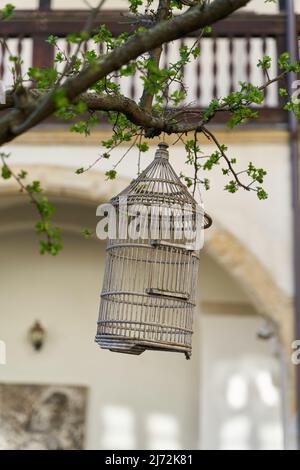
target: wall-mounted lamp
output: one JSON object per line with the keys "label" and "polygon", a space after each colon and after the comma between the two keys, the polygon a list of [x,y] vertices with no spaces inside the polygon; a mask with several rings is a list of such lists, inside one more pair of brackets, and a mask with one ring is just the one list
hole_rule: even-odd
{"label": "wall-mounted lamp", "polygon": [[270,320],[272,319],[264,319],[264,321],[260,326],[258,329],[257,333],[257,337],[262,340],[268,340],[275,337],[277,332],[276,329],[277,331],[276,325]]}
{"label": "wall-mounted lamp", "polygon": [[39,321],[36,321],[29,331],[29,338],[32,345],[35,350],[40,350],[43,346],[45,339],[46,334],[45,329],[44,329]]}

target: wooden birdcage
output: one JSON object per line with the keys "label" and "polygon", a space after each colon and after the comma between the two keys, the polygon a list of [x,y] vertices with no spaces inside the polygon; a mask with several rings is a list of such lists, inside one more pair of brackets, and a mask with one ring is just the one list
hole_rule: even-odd
{"label": "wooden birdcage", "polygon": [[116,212],[119,234],[108,242],[106,264],[101,300],[96,340],[100,347],[113,351],[139,355],[147,349],[183,352],[188,359],[191,354],[191,349],[199,257],[199,247],[195,241],[195,234],[199,235],[201,228],[211,226],[211,219],[205,214],[176,174],[169,162],[168,146],[164,143],[160,143],[153,162],[123,191],[111,200]]}

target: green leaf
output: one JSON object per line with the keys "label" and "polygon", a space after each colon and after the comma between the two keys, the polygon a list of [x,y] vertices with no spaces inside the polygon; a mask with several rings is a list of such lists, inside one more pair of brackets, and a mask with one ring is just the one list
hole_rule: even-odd
{"label": "green leaf", "polygon": [[62,244],[59,242],[54,242],[50,241],[40,240],[39,244],[40,246],[40,254],[44,255],[42,254],[48,253],[52,255],[52,256],[56,256],[58,253],[62,248]]}
{"label": "green leaf", "polygon": [[94,235],[94,231],[88,228],[84,228],[81,232],[85,239],[89,239]]}
{"label": "green leaf", "polygon": [[131,76],[135,74],[136,70],[136,64],[132,62],[132,63],[129,64],[121,68],[120,73],[121,76]]}
{"label": "green leaf", "polygon": [[201,49],[198,47],[194,47],[191,52],[194,58],[195,59],[199,57],[201,53]]}
{"label": "green leaf", "polygon": [[61,109],[66,107],[69,103],[68,97],[67,99],[64,89],[59,89],[55,91],[54,91],[52,96],[55,103],[57,109]]}
{"label": "green leaf", "polygon": [[270,56],[264,56],[262,60],[261,58],[258,62],[257,66],[263,69],[263,70],[267,70],[271,68],[271,66],[272,60]]}
{"label": "green leaf", "polygon": [[285,72],[291,72],[298,73],[300,69],[299,64],[298,62],[289,62],[290,60],[290,56],[288,52],[284,52],[279,56],[278,61],[279,68]]}
{"label": "green leaf", "polygon": [[55,211],[55,207],[48,201],[48,198],[44,197],[38,202],[38,207],[40,214],[44,217],[48,218],[52,215],[53,215]]}
{"label": "green leaf", "polygon": [[57,51],[54,61],[57,63],[62,63],[65,59],[65,58],[64,54],[60,51],[58,53]]}
{"label": "green leaf", "polygon": [[74,107],[74,108],[76,112],[76,113],[81,114],[82,114],[87,111],[87,106],[85,102],[83,101],[79,101]]}
{"label": "green leaf", "polygon": [[116,170],[109,170],[107,171],[106,171],[105,175],[106,175],[108,179],[113,180],[116,178],[117,172]]}
{"label": "green leaf", "polygon": [[71,132],[75,132],[81,134],[85,134],[86,136],[90,134],[90,130],[87,123],[84,121],[79,121],[71,126],[70,129]]}
{"label": "green leaf", "polygon": [[209,190],[210,188],[210,180],[206,178],[205,178],[203,182],[205,189],[205,190]]}
{"label": "green leaf", "polygon": [[141,151],[139,152],[147,152],[149,150],[149,146],[147,142],[142,142],[144,143],[137,144],[137,148]]}
{"label": "green leaf", "polygon": [[282,97],[288,96],[288,93],[286,89],[284,88],[280,88],[279,91],[279,95]]}
{"label": "green leaf", "polygon": [[128,0],[129,6],[129,11],[136,14],[138,11],[138,7],[143,5],[143,0]]}
{"label": "green leaf", "polygon": [[173,11],[173,9],[177,9],[182,10],[183,6],[183,5],[180,0],[170,0],[170,7]]}
{"label": "green leaf", "polygon": [[206,121],[214,115],[217,110],[220,106],[220,101],[217,99],[213,99],[210,103],[208,107],[206,109],[203,114],[203,120]]}
{"label": "green leaf", "polygon": [[99,43],[105,43],[108,47],[112,48],[113,46],[112,34],[104,24],[102,24],[98,29],[97,33],[92,38],[96,44]]}
{"label": "green leaf", "polygon": [[268,197],[268,195],[264,189],[260,187],[257,187],[257,196],[259,200],[266,200]]}
{"label": "green leaf", "polygon": [[78,33],[74,32],[67,35],[67,40],[68,42],[77,44],[81,42],[85,41],[89,39],[89,35],[88,32],[84,31]]}
{"label": "green leaf", "polygon": [[183,178],[187,187],[189,188],[193,185],[193,181],[192,178],[185,176],[183,176]]}
{"label": "green leaf", "polygon": [[215,164],[216,165],[219,164],[219,161],[221,157],[221,155],[219,151],[217,151],[212,154],[211,155],[208,159],[203,166],[203,169],[206,170],[211,170]]}
{"label": "green leaf", "polygon": [[54,46],[56,46],[57,42],[59,38],[57,36],[51,35],[47,38],[46,42]]}
{"label": "green leaf", "polygon": [[41,186],[40,181],[34,180],[30,185],[29,183],[26,187],[26,191],[29,193],[38,193],[42,192],[42,190]]}
{"label": "green leaf", "polygon": [[86,51],[85,55],[86,61],[87,59],[88,64],[92,64],[96,61],[97,57],[97,55],[95,51],[93,50],[90,50]]}
{"label": "green leaf", "polygon": [[232,180],[233,181],[231,181],[226,185],[224,189],[230,193],[232,193],[232,194],[237,192],[239,188],[238,189],[238,185],[237,182]]}
{"label": "green leaf", "polygon": [[1,16],[3,20],[9,20],[12,18],[15,8],[15,6],[9,3],[8,2],[0,11]]}
{"label": "green leaf", "polygon": [[264,180],[264,176],[268,173],[262,168],[256,168],[251,161],[249,163],[247,171],[248,176],[249,176],[254,180],[252,181],[256,181],[261,184],[262,184]]}
{"label": "green leaf", "polygon": [[39,89],[44,89],[49,88],[56,82],[58,75],[58,71],[53,68],[44,68],[42,69],[38,68],[30,67],[27,72],[28,76],[31,80],[35,81]]}
{"label": "green leaf", "polygon": [[21,179],[25,179],[28,173],[26,172],[28,171],[22,170],[18,173],[18,177]]}
{"label": "green leaf", "polygon": [[186,91],[183,89],[179,89],[172,92],[171,96],[170,96],[173,101],[175,106],[177,106],[185,99],[186,95]]}
{"label": "green leaf", "polygon": [[9,168],[5,163],[2,167],[2,172],[1,174],[3,179],[7,179],[6,180],[10,178],[12,174],[11,175],[11,170]]}

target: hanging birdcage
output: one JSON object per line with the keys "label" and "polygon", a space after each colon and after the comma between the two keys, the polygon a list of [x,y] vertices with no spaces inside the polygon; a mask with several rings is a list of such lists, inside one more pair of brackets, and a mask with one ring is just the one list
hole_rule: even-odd
{"label": "hanging birdcage", "polygon": [[192,329],[195,306],[199,253],[199,237],[202,227],[206,228],[211,225],[211,219],[200,207],[176,174],[168,160],[168,146],[164,143],[160,143],[156,152],[154,161],[123,191],[110,201],[116,211],[118,234],[108,241],[106,264],[101,300],[96,340],[100,347],[113,351],[139,355],[146,349],[184,352],[187,358],[191,356]]}

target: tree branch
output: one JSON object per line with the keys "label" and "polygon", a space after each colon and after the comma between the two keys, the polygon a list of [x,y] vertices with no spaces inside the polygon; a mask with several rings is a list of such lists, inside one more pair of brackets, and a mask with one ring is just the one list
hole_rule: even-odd
{"label": "tree branch", "polygon": [[[145,32],[137,34],[129,39],[124,45],[120,46],[104,57],[88,67],[77,75],[66,80],[59,88],[71,102],[72,101],[96,82],[146,52],[154,49],[165,43],[178,39],[186,34],[209,25],[227,16],[247,4],[251,0],[215,0],[212,4],[204,8],[202,5],[197,5],[191,8],[184,14],[162,22]],[[55,111],[55,104],[51,92],[37,102],[33,110],[32,108],[20,110],[15,108],[0,118],[0,145],[10,141],[39,123]],[[178,128],[175,132],[182,132]]]}
{"label": "tree branch", "polygon": [[[156,16],[157,22],[161,22],[167,19],[169,12],[169,8],[170,0],[160,0],[159,3]],[[153,96],[144,88],[142,96],[140,102],[140,106],[147,111],[151,111],[153,100]],[[154,50],[150,52],[150,58],[158,68],[159,66],[160,60],[162,52],[162,45]],[[150,72],[148,72],[148,79],[150,75]]]}
{"label": "tree branch", "polygon": [[[81,101],[85,103],[89,111],[103,111],[107,112],[112,111],[123,114],[134,124],[146,130],[154,130],[158,132],[165,132],[168,134],[182,134],[192,131],[201,132],[206,124],[212,120],[218,112],[232,112],[238,107],[234,106],[229,106],[224,102],[207,118],[203,120],[203,111],[199,108],[179,107],[181,108],[171,108],[161,115],[148,112],[139,105],[133,100],[122,95],[113,95],[105,93],[86,92],[79,95],[73,102],[75,104]],[[15,92],[7,91],[5,103],[0,105],[0,110],[15,107],[17,102],[19,108],[34,108],[34,102],[41,100],[49,94],[49,90],[40,90],[36,89],[28,90],[24,90],[20,100]],[[258,90],[263,91],[272,84],[281,80],[288,73],[284,71],[274,78],[270,78],[262,85],[258,87]],[[245,101],[242,105],[247,106],[251,105],[251,102]],[[194,116],[194,120],[190,118]]]}
{"label": "tree branch", "polygon": [[213,141],[217,147],[221,155],[224,159],[226,162],[230,172],[233,176],[238,186],[248,191],[252,190],[251,189],[250,187],[242,183],[230,160],[225,153],[221,145],[213,133],[208,130],[204,125],[202,129],[202,130],[208,139]]}

